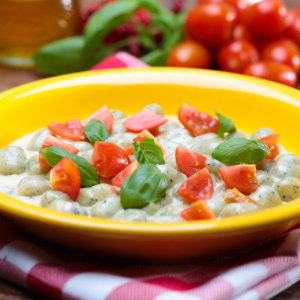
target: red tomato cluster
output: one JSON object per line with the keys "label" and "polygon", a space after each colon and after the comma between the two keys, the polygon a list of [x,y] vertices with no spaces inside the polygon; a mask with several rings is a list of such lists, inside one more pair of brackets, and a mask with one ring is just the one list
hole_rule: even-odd
{"label": "red tomato cluster", "polygon": [[198,0],[197,4],[188,12],[185,25],[186,33],[186,40],[172,49],[168,58],[168,66],[177,67],[200,68],[206,69],[217,66],[220,70],[248,75],[274,81],[288,86],[295,87],[297,82],[297,75],[300,70],[300,7],[290,10],[280,0],[263,0],[249,6],[246,0]]}

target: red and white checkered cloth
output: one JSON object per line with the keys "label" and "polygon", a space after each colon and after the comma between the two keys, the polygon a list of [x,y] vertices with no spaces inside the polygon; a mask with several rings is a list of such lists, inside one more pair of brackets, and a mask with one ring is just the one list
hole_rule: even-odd
{"label": "red and white checkered cloth", "polygon": [[[111,261],[98,255],[85,253],[55,245],[39,239],[24,231],[0,215],[0,277],[23,286],[49,298],[69,300],[171,300],[253,300],[268,299],[285,289],[300,279],[300,224],[289,231],[246,250],[218,259],[187,265],[162,266],[133,264],[126,261]],[[110,61],[116,67],[148,67],[126,53],[119,53],[93,68],[100,69],[111,66]]]}

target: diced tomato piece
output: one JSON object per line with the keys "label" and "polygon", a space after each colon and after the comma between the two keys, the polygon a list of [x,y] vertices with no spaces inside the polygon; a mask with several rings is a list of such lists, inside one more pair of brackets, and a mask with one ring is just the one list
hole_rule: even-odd
{"label": "diced tomato piece", "polygon": [[133,141],[137,142],[139,145],[145,138],[146,137],[154,139],[155,144],[159,146],[164,154],[166,150],[163,147],[157,140],[148,130],[145,130],[143,131],[135,137]]}
{"label": "diced tomato piece", "polygon": [[165,117],[152,111],[147,109],[143,109],[128,119],[124,122],[123,121],[123,125],[128,131],[133,132],[140,132],[144,130],[152,130],[164,124],[168,121]]}
{"label": "diced tomato piece", "polygon": [[100,183],[103,184],[108,184],[112,185],[111,178],[109,178],[99,177]]}
{"label": "diced tomato piece", "polygon": [[214,190],[213,182],[210,174],[207,168],[204,168],[199,171],[187,179],[180,187],[177,192],[178,194],[187,200],[191,202],[195,202],[199,200],[207,200],[211,198],[213,196]]}
{"label": "diced tomato piece", "polygon": [[113,177],[115,176],[127,167],[131,163],[130,159],[123,149],[116,145],[111,143],[105,142],[95,142],[94,150],[92,158],[91,163],[95,168],[98,174],[98,176],[106,178]]}
{"label": "diced tomato piece", "polygon": [[190,132],[192,136],[199,136],[208,133],[217,133],[219,128],[220,122],[215,118],[206,113],[198,111],[198,110],[186,104],[182,104],[180,108],[178,113],[178,117],[180,121],[186,129]]}
{"label": "diced tomato piece", "polygon": [[50,185],[55,191],[59,191],[64,193],[68,195],[71,200],[76,201],[79,195],[81,184],[81,179],[79,170],[75,163],[69,157],[65,157],[51,170],[50,175]]}
{"label": "diced tomato piece", "polygon": [[265,144],[269,147],[270,153],[265,159],[275,159],[279,154],[279,150],[277,146],[275,145],[279,142],[281,134],[272,134],[268,135],[257,140]]}
{"label": "diced tomato piece", "polygon": [[188,221],[199,220],[216,219],[216,217],[209,207],[208,206],[203,200],[201,200],[191,204],[190,207],[189,207],[181,212],[181,216],[187,220]]}
{"label": "diced tomato piece", "polygon": [[118,187],[121,188],[123,183],[127,177],[134,173],[134,172],[139,166],[138,162],[136,161],[134,161],[112,179],[111,181],[113,185]]}
{"label": "diced tomato piece", "polygon": [[165,129],[160,129],[160,127],[159,127],[155,129],[150,132],[154,137],[156,137],[163,134],[167,132]]}
{"label": "diced tomato piece", "polygon": [[249,203],[256,204],[256,202],[252,199],[245,195],[239,192],[236,188],[229,190],[225,191],[225,192],[222,197],[223,198],[225,203],[227,204],[234,203]]}
{"label": "diced tomato piece", "polygon": [[90,116],[88,117],[84,120],[84,124],[87,125],[87,124],[91,119],[95,119],[105,124],[109,132],[111,131],[113,125],[114,119],[114,117],[112,113],[108,108],[107,105],[104,105]]}
{"label": "diced tomato piece", "polygon": [[75,119],[66,123],[53,122],[47,126],[50,131],[56,135],[61,137],[62,138],[70,140],[78,141],[79,140],[84,140],[86,136],[84,132],[83,131],[84,127],[79,119],[75,118]]}
{"label": "diced tomato piece", "polygon": [[[50,147],[55,146],[62,148],[76,155],[78,152],[79,154],[79,150],[73,146],[62,141],[50,135],[45,139],[45,140],[43,145],[42,145],[41,149]],[[50,167],[50,166],[45,160],[43,157],[41,150],[39,153],[39,162],[42,166],[46,166]]]}
{"label": "diced tomato piece", "polygon": [[254,165],[249,165],[243,164],[241,165],[237,165],[224,168],[218,170],[219,175],[221,178],[229,188],[236,188],[238,191],[247,193],[251,193],[256,191],[259,185],[259,182],[257,181],[256,174],[256,166]]}
{"label": "diced tomato piece", "polygon": [[128,156],[130,155],[134,155],[134,153],[133,149],[132,144],[125,146],[123,149]]}
{"label": "diced tomato piece", "polygon": [[199,154],[191,151],[187,149],[179,147],[176,148],[175,156],[177,164],[180,170],[188,177],[192,176],[196,173],[201,169],[202,169],[207,166],[206,165],[207,158],[206,157]]}

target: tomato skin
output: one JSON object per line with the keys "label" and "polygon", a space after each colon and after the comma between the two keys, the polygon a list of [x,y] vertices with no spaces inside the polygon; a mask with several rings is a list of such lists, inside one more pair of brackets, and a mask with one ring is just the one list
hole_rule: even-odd
{"label": "tomato skin", "polygon": [[235,203],[249,203],[256,204],[256,202],[252,199],[243,194],[236,189],[234,188],[235,189],[227,190],[226,190],[224,194],[222,196],[223,199],[226,204]]}
{"label": "tomato skin", "polygon": [[247,193],[251,193],[256,191],[259,185],[259,183],[256,179],[256,166],[254,165],[247,165],[243,164],[245,165],[237,165],[224,168],[218,170],[219,175],[220,177],[230,189],[236,188],[238,191]]}
{"label": "tomato skin", "polygon": [[106,178],[113,177],[115,176],[128,166],[132,162],[128,156],[123,149],[116,145],[111,143],[105,142],[96,142],[94,148],[93,156],[92,157],[91,163],[95,168],[98,174],[98,176]]}
{"label": "tomato skin", "polygon": [[118,187],[121,188],[123,183],[126,179],[129,176],[133,174],[135,170],[139,167],[139,165],[137,161],[134,161],[112,179],[111,181],[113,185]]}
{"label": "tomato skin", "polygon": [[208,69],[211,65],[212,61],[212,57],[208,49],[200,44],[193,41],[184,41],[173,48],[168,57],[167,66],[172,67],[178,67],[197,68]]}
{"label": "tomato skin", "polygon": [[226,3],[232,6],[235,10],[237,14],[237,22],[243,22],[244,18],[245,18],[245,14],[247,10],[248,6],[247,0],[198,0],[197,3],[198,5],[210,3]]}
{"label": "tomato skin", "polygon": [[214,190],[213,182],[210,174],[207,168],[204,168],[199,171],[190,177],[184,182],[183,183],[178,190],[177,193],[178,194],[187,200],[191,202],[195,202],[199,200],[207,200],[211,198],[213,196]]}
{"label": "tomato skin", "polygon": [[84,127],[79,119],[75,118],[75,119],[70,121],[66,123],[53,122],[47,126],[50,131],[56,135],[61,137],[65,139],[77,141],[85,139],[85,135],[83,131]]}
{"label": "tomato skin", "polygon": [[206,157],[199,154],[191,151],[187,149],[179,147],[176,148],[175,156],[177,164],[180,170],[188,177],[192,176],[200,170],[206,167],[206,163],[207,159]]}
{"label": "tomato skin", "polygon": [[265,144],[269,147],[270,153],[265,159],[275,159],[279,154],[279,150],[277,146],[275,145],[279,142],[280,138],[281,135],[279,134],[270,134],[272,135],[268,135],[257,140]]}
{"label": "tomato skin", "polygon": [[271,62],[262,61],[257,63],[249,65],[243,72],[243,74],[251,76],[269,80],[286,85],[291,87],[295,87],[297,83],[297,77],[296,73],[293,68],[287,65]]}
{"label": "tomato skin", "polygon": [[224,71],[232,72],[237,73],[242,73],[243,71],[249,64],[254,63],[259,61],[259,53],[255,46],[250,42],[246,40],[237,40],[228,43],[221,48],[218,53],[218,64],[220,69]]}
{"label": "tomato skin", "polygon": [[208,206],[203,200],[201,200],[191,204],[190,207],[189,207],[181,212],[181,216],[187,220],[187,221],[200,220],[212,219],[216,219],[216,217],[209,207]]}
{"label": "tomato skin", "polygon": [[128,131],[133,132],[140,132],[144,130],[148,130],[149,131],[154,129],[166,123],[168,120],[163,116],[147,109],[143,109],[128,119],[124,122],[123,121],[123,125]]}
{"label": "tomato skin", "polygon": [[[73,146],[62,141],[50,135],[45,139],[45,140],[41,148],[42,149],[50,147],[55,146],[62,148],[76,155],[77,154],[79,153],[79,150]],[[39,151],[39,162],[42,166],[46,166],[50,167],[50,166],[43,157],[42,153],[43,152]]]}
{"label": "tomato skin", "polygon": [[107,105],[105,105],[103,106],[91,115],[84,120],[84,124],[87,125],[87,124],[91,119],[95,119],[105,124],[109,132],[111,131],[113,125],[114,119],[112,112],[108,109]]}
{"label": "tomato skin", "polygon": [[262,59],[266,61],[271,61],[291,66],[295,71],[297,73],[299,73],[300,67],[300,52],[298,47],[296,43],[289,39],[285,38],[281,38],[271,42],[264,46],[262,50]]}
{"label": "tomato skin", "polygon": [[192,107],[187,104],[183,103],[185,104],[182,104],[179,110],[178,115],[179,120],[183,125],[191,134],[193,136],[199,136],[208,133],[217,133],[219,128],[220,122],[215,118],[214,118],[208,114],[203,112],[201,112]]}
{"label": "tomato skin", "polygon": [[264,0],[251,5],[248,9],[245,18],[245,22],[248,29],[251,33],[257,37],[268,39],[279,37],[283,33],[284,29],[285,18],[287,13],[287,9],[285,5],[281,1],[275,0]]}
{"label": "tomato skin", "polygon": [[134,155],[134,153],[133,149],[132,144],[125,146],[123,149],[128,156],[130,155]]}
{"label": "tomato skin", "polygon": [[233,39],[236,40],[245,40],[252,41],[253,38],[252,37],[245,25],[241,24],[238,24],[234,27],[233,32]]}
{"label": "tomato skin", "polygon": [[145,130],[143,131],[136,136],[133,140],[134,141],[138,143],[139,145],[145,138],[146,137],[154,139],[155,144],[159,146],[161,149],[163,153],[164,154],[166,150],[163,147],[158,141],[148,130]]}
{"label": "tomato skin", "polygon": [[300,11],[295,11],[289,10],[285,19],[285,26],[284,35],[292,40],[297,43],[298,46],[300,46]]}
{"label": "tomato skin", "polygon": [[80,173],[76,165],[69,157],[65,157],[57,164],[54,167],[50,172],[50,186],[56,191],[60,191],[68,195],[72,201],[77,201],[79,195],[81,184],[81,180]]}
{"label": "tomato skin", "polygon": [[229,41],[232,36],[232,31],[234,24],[236,20],[236,13],[232,6],[231,6],[226,3],[209,3],[207,4],[201,4],[191,9],[188,14],[186,20],[186,30],[188,34],[192,37],[192,39],[200,43],[209,48],[215,49],[219,47],[226,42]]}

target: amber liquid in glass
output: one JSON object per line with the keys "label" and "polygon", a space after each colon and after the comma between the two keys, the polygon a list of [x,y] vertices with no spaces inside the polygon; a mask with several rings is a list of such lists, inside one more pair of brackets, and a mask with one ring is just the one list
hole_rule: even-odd
{"label": "amber liquid in glass", "polygon": [[18,67],[32,67],[34,64],[32,57],[38,51],[40,47],[55,40],[74,35],[78,32],[80,23],[80,16],[78,0],[0,0],[0,64]]}

